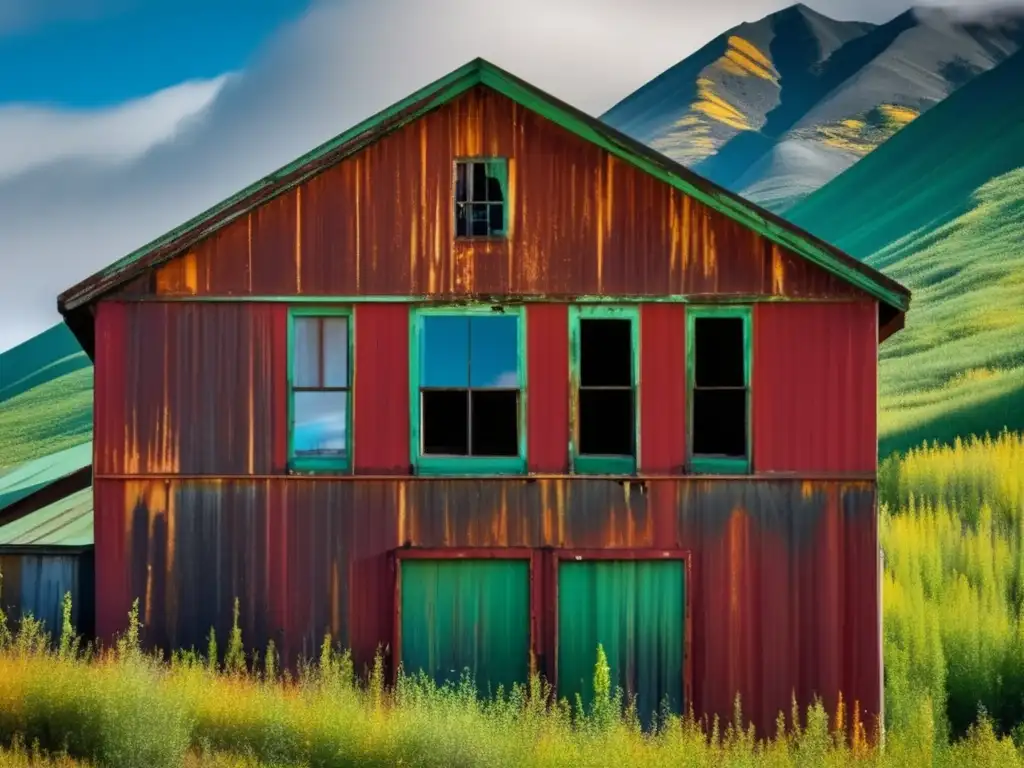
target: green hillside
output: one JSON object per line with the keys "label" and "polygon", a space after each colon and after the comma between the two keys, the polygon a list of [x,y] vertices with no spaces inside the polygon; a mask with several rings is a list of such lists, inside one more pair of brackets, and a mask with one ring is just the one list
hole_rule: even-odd
{"label": "green hillside", "polygon": [[1004,427],[1024,431],[1024,100],[1014,96],[1024,79],[1024,54],[1018,53],[996,68],[980,76],[787,214],[791,220],[882,270],[914,291],[906,328],[881,346],[880,448],[883,454],[931,439],[946,441],[971,433],[997,432]]}
{"label": "green hillside", "polygon": [[91,438],[92,420],[92,367],[90,361],[65,325],[60,324],[0,355],[0,471],[66,448],[86,442]]}

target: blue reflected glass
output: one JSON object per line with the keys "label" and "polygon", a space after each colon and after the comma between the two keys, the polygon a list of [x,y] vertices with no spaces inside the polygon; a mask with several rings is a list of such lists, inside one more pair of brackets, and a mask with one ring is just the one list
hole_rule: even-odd
{"label": "blue reflected glass", "polygon": [[469,318],[464,316],[426,315],[422,317],[423,336],[420,355],[421,377],[421,387],[439,387],[464,388],[468,386],[469,336]]}
{"label": "blue reflected glass", "polygon": [[295,392],[294,397],[293,451],[297,455],[343,454],[346,449],[348,392]]}
{"label": "blue reflected glass", "polygon": [[471,358],[470,381],[471,387],[518,387],[518,341],[517,336],[518,320],[516,316],[503,315],[474,316],[470,320]]}

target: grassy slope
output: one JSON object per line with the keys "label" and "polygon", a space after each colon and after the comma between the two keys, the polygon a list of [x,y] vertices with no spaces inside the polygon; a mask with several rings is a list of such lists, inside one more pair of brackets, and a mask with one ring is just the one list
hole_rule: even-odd
{"label": "grassy slope", "polygon": [[0,355],[0,470],[82,443],[90,439],[92,423],[92,365],[67,327],[61,324]]}
{"label": "grassy slope", "polygon": [[1024,216],[1024,100],[1012,96],[1024,78],[1024,53],[1019,53],[947,99],[878,150],[786,214],[791,220],[888,273],[915,291],[906,328],[881,347],[881,452],[903,449],[926,438],[947,441],[958,435],[1024,428]]}

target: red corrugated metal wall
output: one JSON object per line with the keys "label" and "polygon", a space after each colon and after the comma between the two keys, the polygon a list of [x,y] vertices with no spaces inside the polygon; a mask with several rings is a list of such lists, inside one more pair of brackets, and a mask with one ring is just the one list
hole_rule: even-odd
{"label": "red corrugated metal wall", "polygon": [[528,418],[527,422],[528,458],[529,471],[539,473],[563,473],[568,471],[569,399],[569,347],[567,306],[556,304],[530,304],[527,309],[527,371],[528,381],[527,396]]}
{"label": "red corrugated metal wall", "polygon": [[[140,598],[145,640],[163,647],[203,647],[210,628],[227,637],[236,595],[241,603],[241,627],[248,647],[264,647],[271,638],[289,662],[315,653],[326,632],[353,651],[358,666],[369,663],[377,647],[393,638],[393,576],[388,553],[399,547],[670,548],[691,551],[690,606],[693,702],[696,713],[731,718],[737,692],[747,714],[762,732],[771,732],[777,711],[789,712],[792,694],[805,703],[818,693],[833,708],[840,690],[850,708],[857,701],[864,721],[879,710],[877,578],[877,534],[872,483],[661,479],[629,484],[600,479],[510,480],[212,480],[97,480],[97,569],[103,636],[124,628],[131,599]],[[551,664],[553,585],[537,584],[537,652],[542,664]]]}
{"label": "red corrugated metal wall", "polygon": [[828,303],[770,303],[756,304],[754,315],[753,388],[753,462],[757,472],[873,473],[877,465],[877,305],[873,302]]}
{"label": "red corrugated metal wall", "polygon": [[644,304],[641,309],[640,399],[641,403],[640,472],[655,474],[678,474],[684,471],[686,460],[686,434],[685,429],[686,389],[685,311],[682,304]]}
{"label": "red corrugated metal wall", "polygon": [[409,306],[404,304],[373,304],[356,305],[354,327],[356,336],[354,369],[356,378],[354,384],[357,399],[354,409],[354,466],[356,472],[368,474],[406,474],[410,471],[409,413]]}

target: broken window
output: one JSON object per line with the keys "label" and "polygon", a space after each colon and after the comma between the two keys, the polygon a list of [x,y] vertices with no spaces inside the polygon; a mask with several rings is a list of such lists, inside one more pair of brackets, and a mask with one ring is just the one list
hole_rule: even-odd
{"label": "broken window", "polygon": [[514,314],[489,314],[425,314],[421,317],[420,360],[420,430],[421,452],[425,456],[474,457],[519,457],[519,406],[521,385],[518,366],[518,316]]}
{"label": "broken window", "polygon": [[578,456],[599,456],[630,457],[634,456],[635,428],[634,353],[632,319],[616,317],[584,317],[579,320],[579,377],[577,430]]}
{"label": "broken window", "polygon": [[696,314],[691,325],[692,368],[691,411],[692,454],[695,458],[706,457],[739,460],[745,462],[748,452],[748,422],[747,315],[741,310],[732,314],[724,313],[700,317],[699,310],[694,310]]}
{"label": "broken window", "polygon": [[499,159],[457,161],[455,171],[455,219],[456,237],[504,237],[506,230],[506,161]]}
{"label": "broken window", "polygon": [[291,453],[293,458],[337,458],[346,456],[348,447],[347,432],[350,390],[349,365],[349,323],[347,315],[299,315],[293,317],[292,370],[292,416]]}

